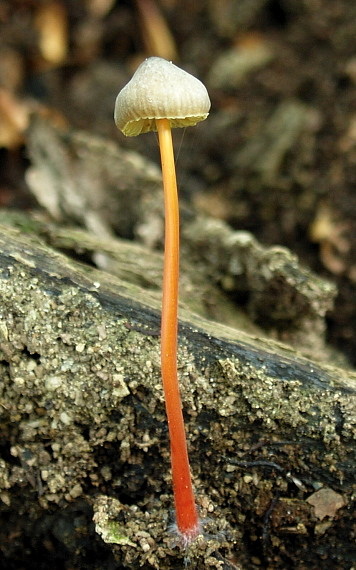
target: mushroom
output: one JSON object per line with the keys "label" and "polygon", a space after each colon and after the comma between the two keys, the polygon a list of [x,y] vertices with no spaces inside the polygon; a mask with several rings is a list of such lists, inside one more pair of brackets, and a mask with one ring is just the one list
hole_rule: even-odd
{"label": "mushroom", "polygon": [[158,131],[162,168],[165,204],[165,242],[161,328],[161,368],[170,440],[172,474],[177,530],[183,544],[187,545],[201,533],[201,526],[197,512],[192,485],[177,371],[178,290],[179,270],[179,208],[171,128],[191,126],[205,119],[209,115],[210,101],[206,88],[199,80],[170,62],[158,57],[152,57],[145,60],[139,67],[130,81],[119,93],[116,100],[114,117],[117,127],[127,136],[134,136],[151,131]]}

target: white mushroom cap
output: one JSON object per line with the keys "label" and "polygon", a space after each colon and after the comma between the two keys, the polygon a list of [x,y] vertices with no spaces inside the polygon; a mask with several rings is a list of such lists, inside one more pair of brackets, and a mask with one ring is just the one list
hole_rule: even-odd
{"label": "white mushroom cap", "polygon": [[116,100],[114,117],[117,127],[127,136],[135,136],[150,131],[156,131],[156,119],[168,118],[172,127],[181,127],[192,126],[208,117],[210,106],[210,101],[208,93],[203,83],[193,76],[179,68],[172,63],[158,57],[149,57],[138,68],[130,81],[119,93]]}

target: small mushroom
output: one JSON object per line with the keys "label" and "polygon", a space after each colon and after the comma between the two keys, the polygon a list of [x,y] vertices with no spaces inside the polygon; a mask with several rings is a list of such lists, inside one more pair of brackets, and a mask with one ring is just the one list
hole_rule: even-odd
{"label": "small mushroom", "polygon": [[165,246],[163,282],[161,330],[161,368],[170,438],[172,476],[176,515],[177,530],[183,544],[187,545],[201,533],[201,527],[196,508],[191,477],[177,371],[178,290],[179,272],[179,210],[174,155],[171,131],[171,127],[184,127],[194,125],[208,117],[210,102],[206,88],[199,80],[162,58],[152,57],[143,62],[130,81],[117,96],[115,108],[115,123],[126,136],[133,136],[153,130],[158,131],[162,168],[165,203]]}
{"label": "small mushroom", "polygon": [[158,57],[152,57],[147,59],[141,64],[128,84],[121,90],[116,99],[114,119],[117,126],[126,136],[136,136],[142,133],[158,130],[157,119],[169,119],[171,128],[193,126],[207,118],[210,108],[210,100],[206,89],[202,82],[170,62]]}

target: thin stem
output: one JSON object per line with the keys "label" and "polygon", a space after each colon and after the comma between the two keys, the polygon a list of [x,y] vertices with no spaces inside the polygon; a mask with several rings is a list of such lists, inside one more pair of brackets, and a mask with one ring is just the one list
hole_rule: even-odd
{"label": "thin stem", "polygon": [[178,291],[179,267],[179,208],[173,148],[170,123],[168,119],[156,120],[159,139],[161,157],[165,202],[165,245],[161,331],[161,360],[162,376],[170,438],[172,474],[177,524],[178,530],[185,541],[190,542],[199,534],[200,526],[195,504],[190,471],[186,438],[178,380],[177,369]]}

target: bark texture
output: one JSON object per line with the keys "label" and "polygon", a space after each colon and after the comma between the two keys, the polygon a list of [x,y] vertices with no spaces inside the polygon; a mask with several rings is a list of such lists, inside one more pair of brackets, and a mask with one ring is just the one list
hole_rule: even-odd
{"label": "bark texture", "polygon": [[[188,552],[180,551],[169,529],[172,522],[168,443],[159,366],[159,338],[146,333],[159,328],[159,294],[67,258],[33,235],[2,225],[0,238],[1,340],[1,457],[0,461],[1,517],[15,526],[12,513],[21,507],[20,527],[22,537],[30,535],[33,548],[56,548],[56,555],[79,557],[83,542],[91,541],[93,551],[100,552],[106,568],[180,568],[185,557],[193,568],[254,568],[257,559],[274,568],[303,567],[350,568],[355,555],[352,513],[355,489],[356,448],[355,373],[311,360],[288,346],[214,323],[182,307],[179,334],[179,370],[197,500],[207,534]],[[125,251],[125,243],[116,242],[118,250]],[[8,539],[6,557],[14,547]],[[95,568],[87,558],[86,568]],[[89,520],[94,516],[96,532]]]}

